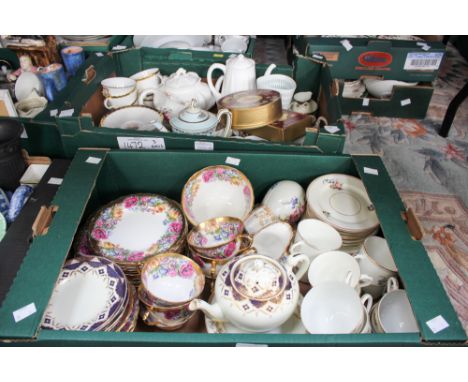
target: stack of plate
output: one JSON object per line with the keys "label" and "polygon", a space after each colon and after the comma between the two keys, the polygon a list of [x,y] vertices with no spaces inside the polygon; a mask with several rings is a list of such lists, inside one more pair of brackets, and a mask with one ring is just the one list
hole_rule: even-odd
{"label": "stack of plate", "polygon": [[179,204],[163,196],[155,194],[134,194],[119,198],[103,207],[91,218],[87,229],[90,248],[97,256],[101,256],[113,261],[121,267],[129,279],[134,285],[138,286],[140,282],[140,271],[144,260],[151,256],[165,252],[182,253],[185,247],[185,239],[187,231],[187,223]]}
{"label": "stack of plate", "polygon": [[106,259],[99,257],[91,257],[87,258],[78,258],[67,261],[62,269],[43,319],[42,328],[57,330],[106,331],[119,331],[130,332],[135,329],[139,311],[139,301],[135,287],[128,282],[121,268],[117,265]]}
{"label": "stack of plate", "polygon": [[347,252],[356,252],[366,238],[376,233],[379,227],[379,222],[374,207],[369,198],[364,185],[362,181],[355,177],[343,174],[328,174],[317,178],[311,182],[307,190],[307,217],[321,220],[335,228],[341,234],[343,245],[341,249]]}

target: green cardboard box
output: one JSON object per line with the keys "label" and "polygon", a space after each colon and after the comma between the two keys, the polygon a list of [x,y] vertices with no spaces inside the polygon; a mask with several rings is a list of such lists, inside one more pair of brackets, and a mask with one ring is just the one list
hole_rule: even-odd
{"label": "green cardboard box", "polygon": [[[310,37],[298,37],[293,44],[300,53],[309,56],[316,54],[326,57],[333,77],[341,79],[357,79],[363,76],[380,76],[385,79],[389,79],[412,82],[431,82],[437,78],[439,68],[444,57],[446,48],[442,42],[426,42],[395,40],[382,40],[367,38],[332,38]],[[348,41],[348,45],[342,41]]]}
{"label": "green cardboard box", "polygon": [[[243,140],[231,138],[220,138],[179,134],[103,128],[98,126],[100,119],[107,111],[103,106],[100,82],[105,78],[116,75],[128,76],[146,68],[157,67],[166,75],[174,72],[181,67],[197,72],[201,77],[205,77],[210,64],[205,61],[162,61],[155,49],[141,48],[115,53],[111,56],[104,56],[94,68],[95,76],[88,81],[76,84],[60,102],[67,109],[73,109],[73,116],[58,118],[57,123],[66,157],[72,157],[79,147],[127,148],[127,144],[122,144],[123,139],[127,142],[131,138],[140,145],[169,149],[179,149],[194,150],[200,145],[196,142],[212,142],[208,145],[214,150],[249,151],[281,151],[341,153],[344,145],[344,132],[336,89],[333,91],[333,83],[327,67],[324,63],[311,58],[298,56],[293,67],[284,65],[276,67],[275,72],[293,76],[298,84],[298,90],[312,90],[321,107],[322,114],[326,116],[329,124],[338,126],[338,131],[332,134],[323,129],[307,129],[304,145]],[[257,65],[257,74],[262,76],[268,65]]]}
{"label": "green cardboard box", "polygon": [[120,35],[112,35],[108,40],[102,41],[103,40],[95,41],[85,41],[81,42],[69,41],[60,45],[60,49],[69,46],[81,46],[85,52],[89,53],[96,52],[107,52],[111,51],[114,47],[118,47],[119,50],[130,47],[132,46],[128,44],[133,44],[132,40],[128,38],[130,36]]}
{"label": "green cardboard box", "polygon": [[[288,153],[215,152],[173,151],[111,151],[101,150],[78,150],[53,202],[56,211],[46,234],[35,238],[0,308],[0,340],[3,344],[24,345],[106,345],[111,346],[134,345],[205,345],[232,346],[241,343],[293,346],[318,345],[437,345],[462,344],[466,339],[465,332],[421,243],[412,238],[409,227],[401,216],[407,212],[380,158],[376,156],[323,155]],[[122,195],[134,192],[157,192],[179,201],[183,185],[193,173],[209,165],[224,164],[228,156],[240,159],[238,167],[251,181],[258,202],[272,184],[280,180],[287,179],[295,180],[305,187],[317,176],[335,172],[359,176],[363,181],[381,222],[381,229],[387,240],[420,328],[420,333],[327,335],[245,334],[220,334],[159,332],[151,331],[127,333],[41,330],[40,324],[62,265],[67,257],[81,221],[100,206]],[[441,315],[449,326],[434,333],[426,322]],[[20,319],[14,313],[26,306],[35,307]]]}

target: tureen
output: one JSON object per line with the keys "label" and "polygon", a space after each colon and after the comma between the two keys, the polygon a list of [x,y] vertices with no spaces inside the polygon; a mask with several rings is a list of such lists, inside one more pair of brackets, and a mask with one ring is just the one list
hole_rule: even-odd
{"label": "tureen", "polygon": [[[224,266],[220,271],[216,280],[214,293],[216,302],[211,304],[199,299],[193,300],[188,308],[192,310],[201,310],[212,319],[216,321],[229,322],[241,329],[250,332],[265,332],[278,327],[290,318],[296,308],[299,296],[299,286],[298,281],[308,268],[309,260],[305,255],[283,257],[280,262],[263,255],[250,255],[235,258]],[[292,269],[297,266],[296,274]]]}
{"label": "tureen", "polygon": [[[232,116],[230,111],[226,109],[220,109],[217,115],[201,109],[197,105],[197,100],[193,99],[190,106],[180,112],[178,115],[171,118],[170,122],[173,132],[186,134],[203,135],[219,135],[227,138],[231,132],[231,128]],[[217,131],[215,130],[220,122],[223,115],[226,115],[226,123],[224,129]]]}
{"label": "tureen", "polygon": [[161,111],[175,115],[189,105],[192,99],[196,99],[200,108],[206,110],[210,109],[214,105],[215,100],[207,84],[203,83],[197,73],[193,72],[187,72],[184,68],[179,68],[176,72],[171,75],[158,90],[155,94],[153,101],[156,108]]}

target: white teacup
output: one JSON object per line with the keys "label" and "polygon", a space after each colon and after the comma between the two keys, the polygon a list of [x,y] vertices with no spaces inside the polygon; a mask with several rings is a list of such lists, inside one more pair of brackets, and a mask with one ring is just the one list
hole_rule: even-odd
{"label": "white teacup", "polygon": [[373,330],[378,333],[410,333],[419,332],[418,325],[407,296],[406,291],[399,289],[397,278],[391,277],[387,281],[387,292],[378,303],[373,307],[370,317]]}
{"label": "white teacup", "polygon": [[244,228],[248,234],[253,235],[265,227],[271,224],[279,221],[279,218],[275,215],[273,213],[267,206],[261,205],[252,210],[252,211],[244,221]]}
{"label": "white teacup", "polygon": [[112,96],[105,98],[104,102],[104,106],[108,109],[110,110],[132,105],[136,102],[138,95],[136,88],[130,92],[130,93],[119,96]]}
{"label": "white teacup", "polygon": [[362,272],[370,276],[375,280],[371,284],[383,287],[389,277],[396,276],[397,272],[397,269],[387,243],[386,239],[376,236],[369,236],[364,242],[355,258],[358,262]]}
{"label": "white teacup", "polygon": [[329,281],[321,284],[311,289],[305,296],[301,306],[301,319],[307,331],[312,334],[340,334],[359,333],[365,329],[366,311],[372,303],[372,297],[369,295],[364,295],[360,298],[357,292],[350,286],[342,282]]}
{"label": "white teacup", "polygon": [[119,97],[130,94],[134,90],[136,89],[136,81],[130,78],[124,77],[112,77],[102,80],[101,84],[103,88],[102,92],[105,98],[112,97]]}
{"label": "white teacup", "polygon": [[224,35],[220,36],[215,36],[215,43],[220,46],[222,51],[225,52],[241,53],[245,53],[248,47],[249,37],[240,35]]}
{"label": "white teacup", "polygon": [[152,69],[147,69],[139,72],[131,76],[130,79],[136,80],[136,86],[139,93],[143,92],[144,90],[151,89],[155,89],[160,87],[163,82],[163,78],[158,68],[150,68]]}
{"label": "white teacup", "polygon": [[316,102],[312,98],[312,92],[309,91],[305,92],[299,92],[295,94],[293,98],[294,100],[290,105],[290,110],[304,114],[312,114],[317,110],[318,106]]}
{"label": "white teacup", "polygon": [[311,261],[317,256],[322,253],[337,250],[342,246],[342,239],[338,231],[328,224],[316,219],[305,219],[299,222],[294,242],[289,251],[291,255],[302,253],[307,255]]}
{"label": "white teacup", "polygon": [[323,253],[318,256],[311,262],[308,273],[308,279],[310,284],[314,287],[328,281],[337,281],[346,283],[355,289],[360,293],[360,289],[364,286],[368,285],[373,281],[372,277],[361,273],[358,262],[351,256],[347,253],[339,251],[332,251]]}
{"label": "white teacup", "polygon": [[290,222],[292,224],[298,221],[304,212],[305,208],[305,192],[301,185],[296,182],[288,180],[284,180],[276,183],[270,188],[263,199],[262,204],[268,207],[272,212],[275,215],[281,220]]}
{"label": "white teacup", "polygon": [[277,222],[269,225],[257,232],[253,237],[252,248],[256,250],[256,252],[267,256],[277,260],[287,252],[290,243],[293,237],[293,229],[287,222]]}

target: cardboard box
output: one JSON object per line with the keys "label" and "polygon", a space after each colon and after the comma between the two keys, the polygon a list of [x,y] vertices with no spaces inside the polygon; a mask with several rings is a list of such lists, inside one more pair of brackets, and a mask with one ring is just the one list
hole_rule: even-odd
{"label": "cardboard box", "polygon": [[[412,238],[412,214],[407,212],[380,158],[376,156],[318,155],[290,153],[208,152],[167,151],[149,152],[109,151],[101,149],[78,151],[53,202],[56,212],[46,234],[34,240],[0,308],[0,339],[4,344],[47,345],[106,345],[110,346],[137,345],[222,345],[231,346],[241,343],[295,346],[310,345],[434,345],[461,344],[466,340],[466,335],[422,244]],[[315,178],[326,173],[345,173],[361,177],[380,220],[382,231],[387,240],[420,328],[420,333],[382,334],[317,335],[253,334],[219,334],[141,331],[130,333],[63,331],[41,330],[40,324],[61,268],[67,257],[81,221],[103,204],[128,193],[142,191],[160,193],[176,200],[180,198],[182,187],[193,173],[209,165],[224,164],[228,155],[240,159],[239,168],[251,181],[258,202],[273,183],[285,179],[295,180],[305,187]],[[449,326],[435,334],[425,322],[441,315]],[[35,312],[16,322],[12,313],[34,302]],[[378,175],[367,173],[364,168],[377,169]]]}
{"label": "cardboard box", "polygon": [[131,47],[133,43],[130,37],[132,36],[118,35],[113,35],[108,38],[92,41],[70,41],[64,42],[60,45],[60,49],[69,46],[78,46],[82,47],[84,51],[88,53],[97,52],[108,52],[117,46],[119,50]]}
{"label": "cardboard box", "polygon": [[425,42],[427,48],[418,41],[388,40],[382,40],[366,38],[332,38],[310,37],[300,37],[295,40],[295,46],[299,53],[309,56],[319,54],[325,57],[330,67],[331,73],[334,78],[345,79],[357,79],[364,75],[381,76],[386,79],[391,79],[412,82],[430,82],[436,79],[446,49],[443,43],[435,41]]}

